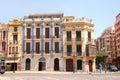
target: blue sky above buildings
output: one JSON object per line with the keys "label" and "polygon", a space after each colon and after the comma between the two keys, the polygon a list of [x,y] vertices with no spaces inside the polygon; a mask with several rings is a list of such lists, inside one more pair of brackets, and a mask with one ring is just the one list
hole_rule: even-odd
{"label": "blue sky above buildings", "polygon": [[59,12],[63,12],[65,16],[75,16],[77,18],[85,17],[89,19],[93,19],[94,20],[95,28],[94,34],[95,38],[99,37],[105,28],[110,27],[108,26],[114,25],[115,21],[115,18],[118,13],[120,13],[120,0],[0,0],[0,22],[6,23],[15,18],[23,18],[23,17],[32,13],[48,13]]}

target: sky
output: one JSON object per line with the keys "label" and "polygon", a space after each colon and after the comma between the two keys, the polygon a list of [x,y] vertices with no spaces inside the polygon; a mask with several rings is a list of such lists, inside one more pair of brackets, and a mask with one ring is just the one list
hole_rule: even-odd
{"label": "sky", "polygon": [[38,13],[36,14],[43,13],[54,13],[63,12],[64,14],[64,16],[76,16],[74,17],[79,18],[86,17],[88,19],[92,19],[94,22],[94,38],[101,36],[101,35],[104,30],[105,29],[110,26],[114,26],[115,22],[115,18],[120,12],[120,0],[0,0],[0,22],[5,23],[7,24],[9,21],[15,18],[23,18],[23,17],[33,13]]}

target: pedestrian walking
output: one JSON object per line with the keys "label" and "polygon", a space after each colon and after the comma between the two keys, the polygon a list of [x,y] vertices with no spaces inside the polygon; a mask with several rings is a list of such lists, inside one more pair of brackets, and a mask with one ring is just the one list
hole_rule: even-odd
{"label": "pedestrian walking", "polygon": [[107,71],[107,65],[105,63],[105,74]]}
{"label": "pedestrian walking", "polygon": [[99,65],[100,73],[102,73],[102,64],[100,63]]}

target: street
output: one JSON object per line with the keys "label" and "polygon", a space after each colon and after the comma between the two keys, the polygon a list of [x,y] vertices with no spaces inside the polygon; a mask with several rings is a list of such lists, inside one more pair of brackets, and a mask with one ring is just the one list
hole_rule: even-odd
{"label": "street", "polygon": [[120,72],[115,72],[101,73],[102,74],[98,73],[90,73],[92,74],[86,73],[78,73],[78,72],[74,74],[71,72],[28,72],[30,71],[26,72],[24,72],[20,71],[22,72],[17,72],[15,73],[11,72],[7,72],[3,75],[0,75],[0,80],[120,80]]}

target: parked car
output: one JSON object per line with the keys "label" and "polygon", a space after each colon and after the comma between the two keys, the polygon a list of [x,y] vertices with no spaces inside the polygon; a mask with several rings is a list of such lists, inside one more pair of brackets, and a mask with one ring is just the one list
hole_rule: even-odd
{"label": "parked car", "polygon": [[118,71],[118,68],[114,65],[110,65],[110,71]]}

